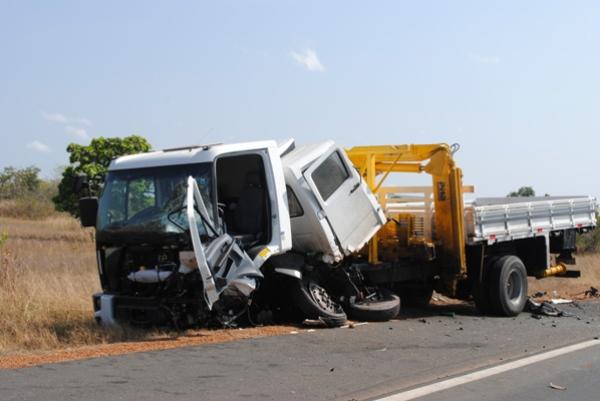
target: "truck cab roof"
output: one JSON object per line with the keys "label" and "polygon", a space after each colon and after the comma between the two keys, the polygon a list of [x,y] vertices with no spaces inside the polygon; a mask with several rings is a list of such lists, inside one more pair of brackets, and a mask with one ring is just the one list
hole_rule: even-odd
{"label": "truck cab roof", "polygon": [[134,169],[174,165],[178,165],[208,162],[214,161],[221,154],[276,146],[276,142],[269,140],[267,141],[260,141],[225,144],[199,145],[169,149],[145,153],[124,156],[114,159],[109,166],[108,170],[110,171]]}

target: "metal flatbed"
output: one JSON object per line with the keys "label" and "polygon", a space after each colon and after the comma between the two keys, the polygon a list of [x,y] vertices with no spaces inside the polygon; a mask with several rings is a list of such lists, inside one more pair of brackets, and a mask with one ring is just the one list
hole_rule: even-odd
{"label": "metal flatbed", "polygon": [[471,205],[466,207],[466,219],[467,241],[469,245],[484,242],[490,245],[494,243],[541,236],[548,236],[551,232],[571,229],[586,230],[596,228],[596,198],[585,196],[577,197],[548,197],[526,198],[484,198],[476,199]]}

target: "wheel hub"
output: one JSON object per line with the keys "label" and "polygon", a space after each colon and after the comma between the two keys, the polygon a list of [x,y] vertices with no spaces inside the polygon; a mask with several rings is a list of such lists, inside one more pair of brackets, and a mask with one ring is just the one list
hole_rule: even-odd
{"label": "wheel hub", "polygon": [[325,289],[314,282],[310,282],[308,288],[310,294],[319,307],[326,311],[334,313],[337,312],[337,305],[331,298]]}

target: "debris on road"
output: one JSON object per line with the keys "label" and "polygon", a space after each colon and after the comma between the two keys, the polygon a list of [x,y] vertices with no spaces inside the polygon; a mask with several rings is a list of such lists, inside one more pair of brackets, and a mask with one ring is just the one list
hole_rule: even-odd
{"label": "debris on road", "polygon": [[326,323],[323,320],[319,319],[305,319],[302,323],[303,326],[312,327],[327,327]]}
{"label": "debris on road", "polygon": [[600,291],[596,288],[592,286],[591,285],[590,289],[585,291],[584,295],[587,297],[600,297]]}
{"label": "debris on road", "polygon": [[555,384],[551,382],[549,385],[549,387],[556,390],[560,390],[562,391],[566,390],[566,387],[558,385]]}
{"label": "debris on road", "polygon": [[530,296],[526,304],[525,310],[531,313],[533,317],[538,319],[542,316],[559,317],[576,317],[575,315],[565,312],[559,309],[553,305],[553,303],[547,301],[539,302],[534,301]]}
{"label": "debris on road", "polygon": [[569,304],[573,303],[573,300],[560,298],[555,298],[557,299],[551,299],[550,303],[551,302],[554,305],[565,304]]}
{"label": "debris on road", "polygon": [[533,298],[540,298],[546,295],[548,293],[545,291],[539,291],[532,295]]}

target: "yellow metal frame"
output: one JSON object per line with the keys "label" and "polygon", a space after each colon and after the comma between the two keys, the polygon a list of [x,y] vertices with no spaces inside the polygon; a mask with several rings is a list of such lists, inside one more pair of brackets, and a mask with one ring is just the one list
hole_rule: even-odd
{"label": "yellow metal frame", "polygon": [[[450,146],[446,144],[410,144],[402,145],[362,146],[346,149],[347,154],[373,192],[378,195],[385,181],[391,173],[426,173],[432,176],[436,231],[435,244],[439,257],[438,261],[444,269],[442,271],[449,275],[451,292],[455,289],[457,279],[466,274],[466,267],[462,170],[455,165]],[[378,240],[377,235],[369,242],[369,263],[379,263]]]}

